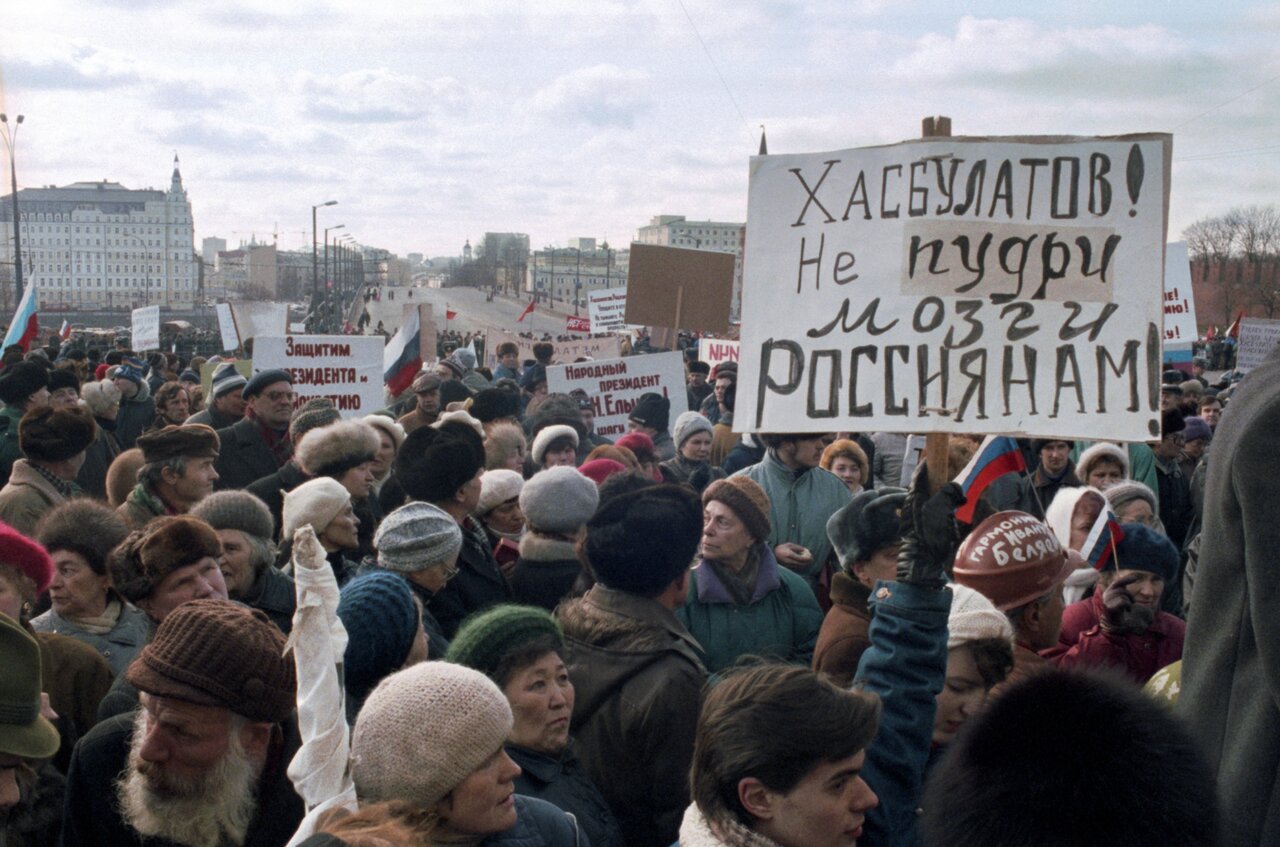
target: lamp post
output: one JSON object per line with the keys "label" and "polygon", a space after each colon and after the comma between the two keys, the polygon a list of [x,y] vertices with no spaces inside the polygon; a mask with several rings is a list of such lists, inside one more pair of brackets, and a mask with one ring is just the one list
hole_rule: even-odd
{"label": "lamp post", "polygon": [[330,200],[323,203],[311,206],[313,219],[313,281],[311,305],[313,311],[316,305],[318,290],[318,255],[317,232],[317,209],[323,206],[331,206],[336,205],[338,201],[334,200]]}
{"label": "lamp post", "polygon": [[326,292],[330,291],[332,282],[329,269],[329,232],[336,230],[345,228],[345,224],[338,225],[324,228],[324,268],[325,274]]}
{"label": "lamp post", "polygon": [[581,254],[581,248],[575,248],[576,258],[575,283],[575,299],[574,304],[575,310],[574,312],[575,316],[579,316],[580,284]]}
{"label": "lamp post", "polygon": [[15,273],[17,302],[20,302],[23,294],[23,276],[19,222],[19,208],[17,196],[15,154],[16,137],[19,125],[23,123],[24,118],[22,114],[17,115],[11,130],[7,114],[0,113],[0,125],[3,129],[2,134],[10,157],[14,236]]}

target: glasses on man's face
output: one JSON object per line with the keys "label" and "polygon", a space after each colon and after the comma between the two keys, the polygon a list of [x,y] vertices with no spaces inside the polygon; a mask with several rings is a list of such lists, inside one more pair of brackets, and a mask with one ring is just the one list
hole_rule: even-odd
{"label": "glasses on man's face", "polygon": [[459,568],[456,563],[454,563],[447,565],[443,568],[443,575],[446,583],[458,574]]}
{"label": "glasses on man's face", "polygon": [[292,402],[297,396],[295,392],[289,391],[273,391],[269,392],[265,392],[264,395],[270,402],[278,402],[287,401]]}

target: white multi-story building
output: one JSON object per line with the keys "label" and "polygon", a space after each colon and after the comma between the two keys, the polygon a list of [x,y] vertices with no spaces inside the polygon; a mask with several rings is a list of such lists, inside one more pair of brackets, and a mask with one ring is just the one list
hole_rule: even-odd
{"label": "white multi-story building", "polygon": [[737,321],[741,311],[742,261],[745,239],[745,223],[716,222],[712,221],[689,221],[684,216],[661,215],[652,217],[649,225],[640,228],[636,239],[639,243],[732,253],[735,257],[734,281],[731,308],[731,318]]}
{"label": "white multi-story building", "polygon": [[[48,312],[82,308],[126,310],[152,304],[177,310],[191,309],[196,299],[198,279],[191,208],[175,159],[169,190],[130,190],[116,182],[79,182],[63,187],[27,188],[18,192],[24,283],[37,285],[40,307]],[[12,202],[6,195],[0,205],[0,269],[13,267]]]}
{"label": "white multi-story building", "polygon": [[551,247],[533,252],[533,260],[526,279],[525,290],[540,297],[570,305],[577,303],[580,310],[586,308],[589,291],[626,287],[629,267],[629,249],[612,249],[606,241],[598,246],[594,238],[570,238],[570,247]]}

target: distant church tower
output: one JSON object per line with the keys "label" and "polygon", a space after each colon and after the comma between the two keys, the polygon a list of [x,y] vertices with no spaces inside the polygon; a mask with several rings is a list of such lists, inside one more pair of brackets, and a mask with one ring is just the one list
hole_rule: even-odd
{"label": "distant church tower", "polygon": [[463,260],[464,264],[472,261],[472,248],[469,242],[469,239],[467,239],[463,249]]}

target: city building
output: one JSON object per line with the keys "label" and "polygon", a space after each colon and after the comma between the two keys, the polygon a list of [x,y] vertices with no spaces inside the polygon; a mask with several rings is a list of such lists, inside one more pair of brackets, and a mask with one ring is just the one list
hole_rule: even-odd
{"label": "city building", "polygon": [[661,215],[651,218],[649,225],[639,228],[637,243],[732,253],[735,257],[734,281],[731,308],[731,318],[736,321],[741,314],[742,261],[745,239],[745,223],[716,222],[712,221],[689,221],[684,216]]}
{"label": "city building", "polygon": [[594,238],[569,239],[572,246],[564,247],[549,246],[534,253],[525,289],[540,299],[570,305],[578,304],[580,310],[586,309],[588,293],[593,290],[626,287],[630,249],[614,250],[605,241],[597,246]]}
{"label": "city building", "polygon": [[[103,308],[122,311],[153,304],[177,310],[191,309],[199,296],[191,205],[182,183],[176,155],[169,190],[131,190],[114,181],[78,182],[62,187],[50,186],[18,190],[18,197],[24,282],[36,286],[42,311]],[[7,196],[0,198],[0,282],[12,280],[14,258],[12,200]]]}
{"label": "city building", "polygon": [[208,270],[217,270],[217,255],[227,250],[227,243],[226,239],[215,237],[207,237],[202,240],[201,256]]}

